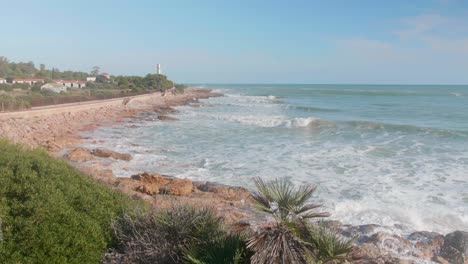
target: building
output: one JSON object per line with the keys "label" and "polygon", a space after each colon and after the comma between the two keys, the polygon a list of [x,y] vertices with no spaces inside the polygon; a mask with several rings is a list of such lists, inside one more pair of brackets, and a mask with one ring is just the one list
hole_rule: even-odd
{"label": "building", "polygon": [[96,77],[87,77],[86,80],[88,82],[95,82],[96,81]]}
{"label": "building", "polygon": [[87,83],[86,81],[70,80],[54,80],[55,83],[57,83],[61,84],[66,87],[71,88],[85,88]]}
{"label": "building", "polygon": [[6,84],[7,83],[6,79],[2,78],[0,78],[0,84]]}
{"label": "building", "polygon": [[156,69],[157,67],[157,74],[161,74],[161,65],[159,64],[158,63]]}
{"label": "building", "polygon": [[36,83],[45,83],[45,79],[37,78],[27,78],[23,79],[19,78],[16,78],[12,80],[13,85],[14,84],[18,83],[19,84],[27,84],[32,85]]}
{"label": "building", "polygon": [[101,73],[100,75],[104,77],[109,80],[110,80],[111,76],[110,74],[106,73]]}
{"label": "building", "polygon": [[68,91],[67,90],[67,89],[63,84],[59,83],[48,83],[42,86],[41,85],[41,90],[45,90],[57,93],[64,92]]}

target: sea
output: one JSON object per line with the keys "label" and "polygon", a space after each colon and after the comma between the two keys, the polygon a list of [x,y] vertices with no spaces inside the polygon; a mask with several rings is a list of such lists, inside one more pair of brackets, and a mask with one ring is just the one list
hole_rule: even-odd
{"label": "sea", "polygon": [[376,224],[401,233],[419,230],[447,233],[456,230],[468,230],[468,86],[426,85],[312,85],[305,84],[282,85],[223,84],[219,85],[198,85],[224,94],[226,96],[207,99],[177,108],[178,112],[172,116],[179,121],[163,122],[157,119],[158,113],[148,112],[116,125],[86,132],[88,139],[83,144],[89,147],[104,147],[121,152],[129,153],[135,158],[129,162],[120,161],[113,164],[114,173],[122,178],[144,171],[150,171],[198,180],[215,182],[254,189],[253,177],[261,177],[266,180],[285,177],[297,185],[318,185],[314,200],[323,204],[325,210],[332,214],[331,218],[350,225]]}

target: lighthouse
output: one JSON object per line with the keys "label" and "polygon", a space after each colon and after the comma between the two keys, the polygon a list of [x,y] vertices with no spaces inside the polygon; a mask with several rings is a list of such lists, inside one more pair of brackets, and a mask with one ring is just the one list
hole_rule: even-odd
{"label": "lighthouse", "polygon": [[157,74],[161,74],[161,65],[159,64],[158,63],[156,69],[157,67]]}

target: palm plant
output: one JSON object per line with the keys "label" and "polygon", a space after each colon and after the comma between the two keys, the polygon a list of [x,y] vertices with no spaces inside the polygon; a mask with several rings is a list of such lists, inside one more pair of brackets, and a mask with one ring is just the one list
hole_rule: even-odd
{"label": "palm plant", "polygon": [[306,229],[303,235],[303,240],[310,246],[308,246],[314,253],[314,260],[319,263],[339,263],[348,259],[348,254],[352,251],[355,238],[351,239],[347,239],[340,235],[336,229],[328,228],[322,223],[309,223],[306,225]]}
{"label": "palm plant", "polygon": [[251,259],[254,264],[275,263],[327,263],[330,261],[338,261],[342,260],[344,255],[350,252],[352,245],[352,241],[342,239],[337,233],[315,225],[309,224],[310,220],[330,216],[325,212],[317,212],[316,209],[322,205],[309,202],[313,196],[317,186],[306,186],[295,187],[293,183],[287,179],[283,178],[274,180],[270,182],[265,182],[260,178],[255,178],[255,184],[258,190],[252,193],[256,208],[273,216],[276,221],[275,225],[263,228],[252,237],[248,243],[248,247],[255,252]]}
{"label": "palm plant", "polygon": [[256,208],[264,212],[271,214],[278,222],[292,227],[298,223],[309,219],[326,217],[330,214],[326,212],[317,212],[313,210],[323,206],[315,203],[309,203],[316,189],[316,186],[306,185],[296,188],[292,182],[285,178],[276,179],[268,183],[264,182],[260,177],[253,179],[258,190],[252,193],[252,198],[254,199]]}

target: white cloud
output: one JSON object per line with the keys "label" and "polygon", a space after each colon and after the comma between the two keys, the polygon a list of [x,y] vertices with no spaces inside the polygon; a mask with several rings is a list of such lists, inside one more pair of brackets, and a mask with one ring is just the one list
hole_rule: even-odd
{"label": "white cloud", "polygon": [[401,19],[399,28],[386,34],[382,39],[373,39],[367,38],[338,40],[334,56],[328,64],[342,73],[343,78],[353,78],[353,82],[367,81],[393,83],[468,83],[468,18],[447,17],[439,14],[428,14]]}

